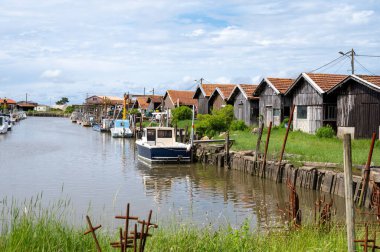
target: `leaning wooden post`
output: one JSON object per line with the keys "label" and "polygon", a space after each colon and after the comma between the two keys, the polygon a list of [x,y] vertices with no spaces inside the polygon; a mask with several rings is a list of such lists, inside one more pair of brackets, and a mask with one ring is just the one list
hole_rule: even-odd
{"label": "leaning wooden post", "polygon": [[265,148],[264,152],[264,156],[262,166],[262,173],[261,175],[264,179],[265,177],[266,161],[268,148],[269,144],[270,137],[272,125],[272,120],[269,125],[267,135]]}
{"label": "leaning wooden post", "polygon": [[373,150],[376,138],[376,133],[373,133],[372,135],[372,139],[369,152],[367,161],[364,172],[363,177],[362,185],[359,200],[358,205],[360,208],[363,204],[365,200],[365,196],[367,192],[369,182],[370,170],[370,166],[372,158]]}
{"label": "leaning wooden post", "polygon": [[352,175],[352,164],[351,141],[351,134],[345,134],[343,143],[344,151],[343,156],[344,154],[344,174],[345,192],[346,212],[346,216],[347,238],[348,252],[352,252],[355,251],[355,245],[354,241],[355,237],[354,214],[353,188]]}
{"label": "leaning wooden post", "polygon": [[290,128],[292,123],[295,106],[294,104],[292,107],[292,108],[288,124],[282,147],[279,160],[278,172],[276,178],[276,183],[280,182],[281,180],[281,165],[285,149],[289,132]]}
{"label": "leaning wooden post", "polygon": [[91,233],[95,242],[96,246],[98,252],[101,252],[102,251],[100,246],[96,235],[95,232],[97,229],[101,228],[101,225],[95,226],[97,227],[93,227],[90,219],[89,216],[86,215],[87,222],[89,227],[89,230],[84,233],[84,235],[88,235],[86,234]]}
{"label": "leaning wooden post", "polygon": [[260,147],[262,135],[264,127],[264,122],[261,122],[259,129],[257,141],[256,146],[254,160],[254,164],[256,167],[256,162],[258,159],[258,154],[260,150]]}
{"label": "leaning wooden post", "polygon": [[185,130],[184,138],[183,139],[183,143],[186,143],[188,132],[188,125],[186,125]]}
{"label": "leaning wooden post", "polygon": [[230,145],[229,138],[229,133],[227,130],[225,137],[225,152],[224,163],[224,167],[228,169],[229,167],[230,169],[229,164],[229,143]]}

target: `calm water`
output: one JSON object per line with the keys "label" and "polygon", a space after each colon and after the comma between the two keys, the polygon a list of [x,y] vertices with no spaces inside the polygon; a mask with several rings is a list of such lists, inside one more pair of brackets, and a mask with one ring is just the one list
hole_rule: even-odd
{"label": "calm water", "polygon": [[[89,212],[93,218],[109,223],[113,223],[113,216],[124,211],[127,202],[131,203],[132,214],[145,215],[152,208],[156,219],[162,220],[173,219],[188,221],[201,225],[210,225],[219,226],[229,223],[237,227],[248,218],[252,226],[275,226],[281,224],[281,216],[277,206],[284,207],[288,196],[286,187],[235,171],[223,171],[212,166],[192,165],[183,165],[165,166],[153,169],[138,161],[134,140],[128,139],[113,139],[107,134],[99,133],[72,123],[68,119],[58,118],[29,118],[15,126],[13,131],[5,135],[0,135],[0,197],[14,197],[20,201],[31,198],[42,192],[44,204],[66,198],[71,200],[74,211],[72,217],[74,222],[82,223],[84,215]],[[298,189],[304,219],[311,215],[318,195],[313,191]],[[334,204],[343,206],[343,200],[336,196]],[[342,206],[337,212],[344,213]]]}

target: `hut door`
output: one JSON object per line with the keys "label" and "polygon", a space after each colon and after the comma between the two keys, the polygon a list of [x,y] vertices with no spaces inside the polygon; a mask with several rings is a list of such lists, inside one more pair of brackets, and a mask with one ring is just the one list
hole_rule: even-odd
{"label": "hut door", "polygon": [[360,117],[361,117],[355,128],[355,137],[358,138],[371,138],[373,132],[378,134],[379,128],[380,117],[379,104],[373,103],[365,103],[360,105]]}
{"label": "hut door", "polygon": [[270,127],[269,126],[269,125],[272,120],[272,107],[267,107],[266,110],[266,126]]}
{"label": "hut door", "polygon": [[239,106],[238,109],[238,118],[239,120],[243,120],[243,110],[242,106]]}

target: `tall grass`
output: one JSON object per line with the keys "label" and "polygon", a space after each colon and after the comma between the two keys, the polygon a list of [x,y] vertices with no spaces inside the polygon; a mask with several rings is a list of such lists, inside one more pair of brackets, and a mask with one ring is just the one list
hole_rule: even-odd
{"label": "tall grass", "polygon": [[[337,138],[319,138],[314,135],[312,135],[298,131],[289,132],[289,135],[286,147],[286,153],[289,154],[286,158],[296,161],[309,161],[343,163],[343,147],[342,140]],[[232,148],[234,150],[254,150],[256,145],[257,138],[257,134],[253,134],[248,131],[236,131],[230,133],[230,138],[236,140]],[[365,164],[367,158],[371,139],[352,140],[352,156],[354,164]],[[286,129],[282,128],[272,129],[268,150],[269,152],[269,158],[275,159],[279,156],[284,138]],[[380,142],[376,141],[372,160],[375,165],[380,165]],[[264,149],[267,132],[265,128],[262,138],[263,144],[261,144],[262,151]]]}
{"label": "tall grass", "polygon": [[[216,230],[212,226],[199,228],[190,223],[181,224],[177,222],[165,223],[159,223],[159,228],[152,232],[153,236],[148,239],[146,251],[346,251],[345,229],[337,226],[328,232],[310,225],[305,226],[300,229],[290,231],[284,228],[273,230],[250,229],[248,221],[240,227],[236,229],[229,226],[222,227]],[[84,236],[83,233],[87,228],[84,223],[80,225],[69,224],[70,217],[70,202],[66,200],[60,200],[46,207],[42,207],[40,197],[20,203],[12,199],[1,201],[0,251],[96,251],[91,235]],[[116,241],[116,231],[101,229],[96,232],[103,251],[115,251],[108,245],[112,241]]]}

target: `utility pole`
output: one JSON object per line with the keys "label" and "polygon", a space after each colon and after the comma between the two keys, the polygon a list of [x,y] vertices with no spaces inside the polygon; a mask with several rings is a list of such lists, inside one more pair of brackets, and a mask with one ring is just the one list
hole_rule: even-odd
{"label": "utility pole", "polygon": [[203,83],[204,78],[201,78],[200,81],[201,86]]}
{"label": "utility pole", "polygon": [[339,54],[349,57],[351,60],[351,73],[354,74],[355,74],[354,57],[356,54],[353,48],[351,50],[345,53],[344,54],[341,50],[339,53]]}
{"label": "utility pole", "polygon": [[144,88],[143,94],[145,97],[145,86]]}
{"label": "utility pole", "polygon": [[28,96],[26,92],[26,98],[25,103],[29,102],[28,101]]}
{"label": "utility pole", "polygon": [[154,95],[154,89],[153,87],[152,91],[153,97]]}

